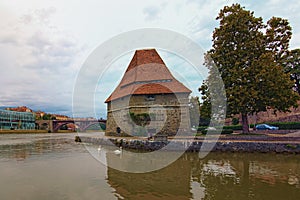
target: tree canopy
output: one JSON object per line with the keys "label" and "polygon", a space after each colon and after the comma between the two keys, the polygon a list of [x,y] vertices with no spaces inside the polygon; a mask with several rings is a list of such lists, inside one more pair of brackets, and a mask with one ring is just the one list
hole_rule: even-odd
{"label": "tree canopy", "polygon": [[284,61],[284,69],[286,73],[290,75],[291,80],[294,81],[294,88],[300,95],[300,49],[295,49],[290,51],[289,51],[285,58],[283,59]]}
{"label": "tree canopy", "polygon": [[[288,74],[284,73],[282,61],[288,52],[289,41],[291,37],[291,28],[287,20],[274,17],[269,20],[265,26],[261,17],[255,17],[253,12],[246,10],[238,4],[234,4],[231,6],[225,6],[220,12],[216,19],[220,21],[220,26],[216,28],[213,34],[213,42],[212,49],[208,51],[205,57],[205,64],[211,70],[207,79],[208,83],[214,81],[214,76],[216,76],[216,72],[212,70],[212,66],[216,67],[224,83],[227,101],[227,115],[231,116],[237,114],[241,114],[242,118],[244,132],[249,132],[248,121],[247,115],[266,110],[269,105],[276,111],[287,111],[291,106],[295,106],[298,96],[292,89],[293,83],[290,79]],[[202,86],[200,90],[204,91]]]}

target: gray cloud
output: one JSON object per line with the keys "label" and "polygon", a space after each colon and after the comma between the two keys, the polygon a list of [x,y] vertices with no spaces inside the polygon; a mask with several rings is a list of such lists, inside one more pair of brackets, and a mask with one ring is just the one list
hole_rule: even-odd
{"label": "gray cloud", "polygon": [[56,8],[54,7],[50,7],[46,8],[36,9],[29,11],[29,13],[24,14],[20,17],[19,21],[24,24],[27,25],[31,23],[36,22],[40,24],[49,24],[51,16],[55,14],[56,12]]}
{"label": "gray cloud", "polygon": [[[9,106],[27,105],[35,109],[67,113],[71,113],[73,85],[80,67],[89,52],[104,41],[121,32],[148,26],[170,29],[186,35],[194,40],[208,50],[211,46],[211,34],[218,23],[215,19],[220,9],[225,5],[231,5],[234,1],[215,1],[177,0],[166,3],[159,1],[143,2],[138,0],[130,2],[122,2],[120,7],[116,7],[113,3],[104,3],[100,1],[95,1],[95,6],[67,1],[55,2],[57,9],[51,6],[39,9],[27,4],[11,5],[6,9],[2,9],[0,14],[1,18],[0,25],[0,88],[1,92],[0,105]],[[300,34],[299,22],[300,14],[298,1],[292,0],[287,3],[282,1],[275,0],[259,1],[253,1],[238,0],[242,5],[255,12],[255,16],[262,16],[265,20],[274,15],[288,18],[293,28],[291,48],[299,48]],[[112,91],[115,83],[122,75],[130,59],[114,64],[113,71],[109,71],[101,80],[105,83],[99,86],[97,100],[97,113],[106,114],[106,108],[103,102]],[[166,62],[171,62],[170,66],[182,65],[175,60],[166,58]],[[44,2],[39,7],[54,3]],[[87,73],[87,85],[90,84]],[[68,9],[71,3],[73,9]],[[86,43],[87,47],[83,48]]]}
{"label": "gray cloud", "polygon": [[143,14],[145,15],[145,20],[149,21],[153,21],[154,20],[159,19],[161,10],[161,8],[157,6],[147,6],[149,7],[145,7],[143,10]]}
{"label": "gray cloud", "polygon": [[55,8],[41,9],[22,16],[13,26],[9,26],[4,30],[0,31],[0,65],[2,69],[0,83],[1,95],[0,104],[6,106],[18,106],[25,105],[30,107],[35,110],[43,110],[47,112],[53,112],[71,115],[72,96],[73,86],[79,65],[77,62],[84,50],[72,36],[61,31],[52,31],[57,29],[52,27],[49,16],[55,14]]}

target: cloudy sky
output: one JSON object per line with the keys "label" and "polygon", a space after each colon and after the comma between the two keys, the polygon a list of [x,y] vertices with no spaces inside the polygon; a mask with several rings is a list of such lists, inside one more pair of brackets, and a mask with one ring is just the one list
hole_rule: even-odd
{"label": "cloudy sky", "polygon": [[[256,17],[262,16],[265,23],[272,15],[288,19],[293,29],[293,34],[290,49],[300,48],[300,4],[298,0],[253,0],[249,1],[193,0],[128,0],[124,1],[116,0],[88,0],[84,1],[74,0],[0,0],[0,8],[0,106],[19,106],[24,105],[36,110],[72,115],[72,101],[74,85],[81,67],[90,54],[102,43],[121,33],[142,28],[158,28],[171,30],[184,35],[196,42],[206,51],[211,47],[212,32],[219,24],[215,19],[220,9],[233,3],[239,3],[247,9],[253,11]],[[132,56],[133,51],[120,56],[106,72],[106,77],[99,78],[99,84],[95,93],[97,117],[105,117],[105,108],[104,100],[111,93],[123,74]],[[183,59],[177,56],[161,50],[159,52],[174,75],[190,87],[196,96],[197,87],[201,84],[203,77],[179,69],[188,69],[189,64]]]}

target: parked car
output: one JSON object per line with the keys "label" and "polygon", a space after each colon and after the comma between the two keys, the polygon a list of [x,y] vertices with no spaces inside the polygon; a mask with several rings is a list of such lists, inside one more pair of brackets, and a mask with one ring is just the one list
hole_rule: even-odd
{"label": "parked car", "polygon": [[258,124],[257,126],[256,124],[256,129],[259,130],[278,130],[279,128],[280,127],[273,126],[266,124]]}

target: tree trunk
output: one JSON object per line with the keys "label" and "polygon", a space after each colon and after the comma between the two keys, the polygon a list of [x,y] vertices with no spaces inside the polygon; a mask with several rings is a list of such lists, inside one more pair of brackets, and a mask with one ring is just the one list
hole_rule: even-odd
{"label": "tree trunk", "polygon": [[242,129],[243,133],[249,133],[249,127],[247,114],[242,114]]}

